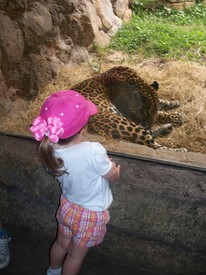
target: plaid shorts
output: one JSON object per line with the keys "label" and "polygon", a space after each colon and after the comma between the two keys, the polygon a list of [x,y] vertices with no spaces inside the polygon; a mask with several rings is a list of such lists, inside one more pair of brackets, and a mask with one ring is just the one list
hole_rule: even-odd
{"label": "plaid shorts", "polygon": [[104,237],[106,233],[106,224],[108,223],[110,218],[108,210],[102,211],[92,211],[84,208],[76,204],[69,201],[63,196],[61,196],[61,201],[56,216],[59,224],[58,227],[61,232],[69,238],[72,238],[74,242],[78,245],[88,247],[96,246],[103,242]]}

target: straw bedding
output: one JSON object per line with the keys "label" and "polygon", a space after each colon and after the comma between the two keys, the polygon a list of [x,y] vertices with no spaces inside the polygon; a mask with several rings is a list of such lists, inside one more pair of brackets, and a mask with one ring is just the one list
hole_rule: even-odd
{"label": "straw bedding", "polygon": [[34,117],[38,114],[40,106],[44,100],[49,94],[62,89],[67,89],[82,80],[104,71],[114,66],[119,65],[128,66],[136,70],[142,78],[151,83],[155,80],[159,82],[159,94],[160,98],[170,100],[180,100],[181,106],[175,110],[184,114],[188,117],[188,121],[181,126],[173,129],[172,133],[165,137],[159,137],[155,140],[163,145],[174,148],[183,147],[188,149],[188,151],[206,153],[206,70],[205,66],[194,63],[174,61],[168,61],[160,59],[154,59],[140,60],[117,53],[114,55],[107,56],[104,60],[93,60],[91,64],[71,65],[65,66],[53,82],[40,90],[37,98],[30,102],[21,101],[13,103],[12,111],[7,114],[0,123],[0,131],[12,132],[25,135],[30,135],[28,129]]}

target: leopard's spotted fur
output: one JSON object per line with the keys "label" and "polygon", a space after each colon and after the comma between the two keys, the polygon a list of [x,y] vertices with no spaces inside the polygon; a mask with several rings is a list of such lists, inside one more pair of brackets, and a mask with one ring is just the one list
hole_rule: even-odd
{"label": "leopard's spotted fur", "polygon": [[[156,142],[155,142],[150,129],[156,120],[166,123],[171,122],[174,120],[176,124],[181,124],[181,118],[183,117],[176,113],[173,115],[159,112],[160,106],[166,106],[171,109],[172,104],[165,101],[160,101],[157,91],[158,89],[158,84],[156,81],[150,85],[146,82],[132,69],[128,67],[117,66],[105,72],[83,81],[72,87],[72,89],[77,91],[97,105],[99,113],[91,118],[89,124],[89,131],[107,137],[114,139],[118,139],[151,147],[155,149],[163,147]],[[178,106],[179,104],[176,100],[173,105]],[[158,129],[155,135],[159,134]]]}

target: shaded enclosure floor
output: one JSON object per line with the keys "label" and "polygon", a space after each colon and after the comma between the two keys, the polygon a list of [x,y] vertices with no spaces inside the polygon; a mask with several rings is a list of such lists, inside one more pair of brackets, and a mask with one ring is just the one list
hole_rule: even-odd
{"label": "shaded enclosure floor", "polygon": [[[46,275],[46,271],[48,266],[48,254],[50,246],[53,240],[54,239],[45,235],[40,232],[32,231],[32,229],[28,227],[21,227],[11,224],[6,224],[5,227],[7,230],[8,235],[12,238],[10,244],[9,243],[11,257],[10,264],[5,268],[0,271],[0,275]],[[137,270],[136,268],[112,261],[109,257],[107,258],[101,256],[96,253],[91,251],[88,254],[86,258],[81,271],[79,275],[155,275],[144,271]]]}

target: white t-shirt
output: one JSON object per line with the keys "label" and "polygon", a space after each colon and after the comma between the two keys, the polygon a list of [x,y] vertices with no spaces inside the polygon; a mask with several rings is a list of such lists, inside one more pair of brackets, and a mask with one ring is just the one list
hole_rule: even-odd
{"label": "white t-shirt", "polygon": [[109,186],[109,182],[102,177],[110,170],[112,166],[112,162],[108,158],[106,150],[100,143],[92,142],[83,142],[67,148],[59,149],[55,149],[55,156],[63,159],[64,163],[64,167],[68,173],[56,178],[59,182],[62,190],[62,194],[70,201],[83,207],[93,211],[102,211],[108,208],[111,204],[113,200],[111,190]]}

